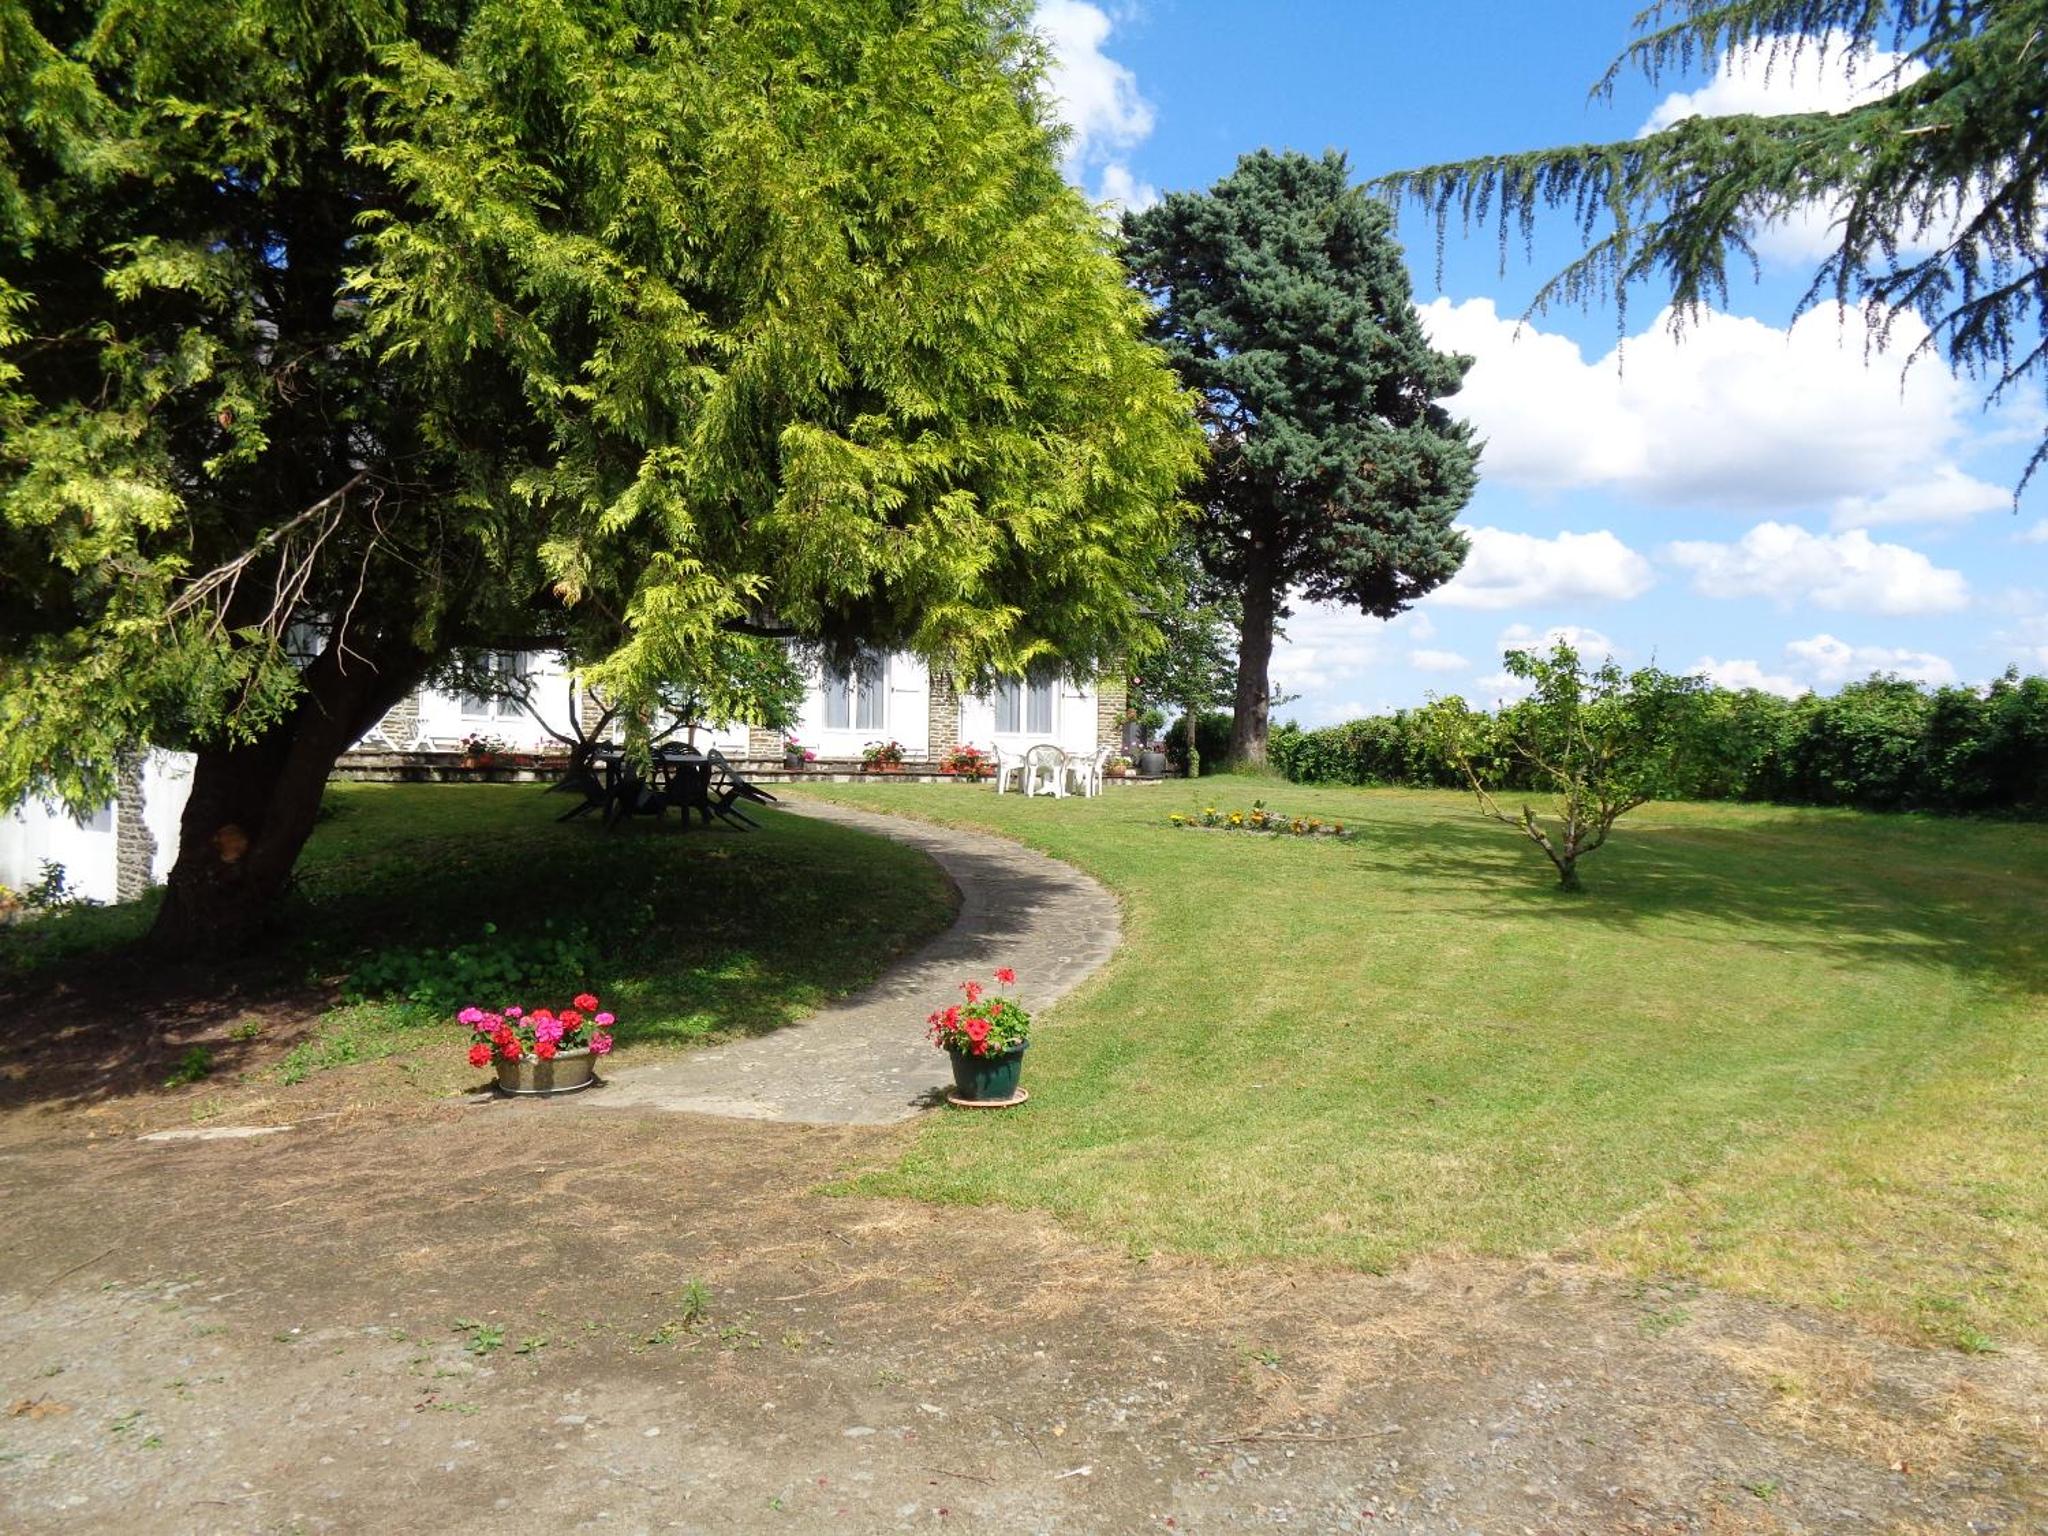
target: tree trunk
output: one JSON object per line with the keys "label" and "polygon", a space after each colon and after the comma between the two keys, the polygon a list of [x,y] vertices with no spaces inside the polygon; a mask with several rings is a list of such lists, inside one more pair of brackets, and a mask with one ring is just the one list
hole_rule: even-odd
{"label": "tree trunk", "polygon": [[1238,654],[1238,673],[1233,712],[1229,759],[1234,768],[1262,768],[1266,765],[1270,706],[1270,668],[1277,601],[1270,564],[1255,555],[1248,567],[1243,595]]}
{"label": "tree trunk", "polygon": [[1199,707],[1190,701],[1184,707],[1184,726],[1186,741],[1188,770],[1187,775],[1191,781],[1201,775],[1201,757],[1198,744],[1199,736]]}
{"label": "tree trunk", "polygon": [[426,660],[408,647],[402,658],[380,670],[356,653],[344,665],[331,649],[309,664],[302,678],[303,691],[293,711],[255,742],[199,750],[190,795],[181,820],[179,851],[149,940],[166,953],[220,955],[253,948],[276,919],[296,861],[313,829],[328,776],[341,753],[419,681]]}

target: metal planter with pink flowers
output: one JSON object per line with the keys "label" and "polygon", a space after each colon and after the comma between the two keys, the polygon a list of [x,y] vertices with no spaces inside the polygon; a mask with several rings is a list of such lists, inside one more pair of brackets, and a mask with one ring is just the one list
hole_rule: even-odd
{"label": "metal planter with pink flowers", "polygon": [[597,1081],[595,1071],[597,1058],[588,1047],[557,1052],[551,1059],[541,1059],[530,1053],[523,1054],[517,1059],[506,1059],[501,1056],[496,1060],[497,1088],[506,1095],[535,1096],[572,1093],[590,1087]]}
{"label": "metal planter with pink flowers", "polygon": [[602,1009],[598,997],[587,992],[576,995],[570,1008],[506,1006],[495,1011],[473,1006],[462,1009],[457,1020],[471,1031],[467,1057],[473,1068],[493,1067],[499,1092],[509,1096],[547,1096],[581,1091],[596,1083],[596,1060],[611,1051],[614,1015]]}

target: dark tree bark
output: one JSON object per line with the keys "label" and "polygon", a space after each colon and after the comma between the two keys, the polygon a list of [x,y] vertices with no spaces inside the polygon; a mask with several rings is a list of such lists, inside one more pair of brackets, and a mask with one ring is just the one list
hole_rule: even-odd
{"label": "dark tree bark", "polygon": [[276,919],[297,858],[314,827],[326,781],[341,753],[420,680],[427,658],[406,646],[377,662],[352,652],[344,664],[332,646],[305,669],[302,692],[294,711],[256,741],[198,752],[190,795],[182,817],[180,847],[149,941],[166,953],[220,955],[252,948]]}
{"label": "dark tree bark", "polygon": [[1266,765],[1270,717],[1270,668],[1278,603],[1272,566],[1263,549],[1256,546],[1246,563],[1238,653],[1238,668],[1229,757],[1232,767],[1262,768]]}

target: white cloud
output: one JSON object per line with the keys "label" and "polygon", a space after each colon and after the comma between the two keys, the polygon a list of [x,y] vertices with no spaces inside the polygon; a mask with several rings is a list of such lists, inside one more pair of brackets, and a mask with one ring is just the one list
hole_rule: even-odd
{"label": "white cloud", "polygon": [[1808,312],[1786,329],[1715,310],[1674,336],[1668,310],[1615,351],[1589,360],[1571,338],[1502,316],[1492,300],[1439,298],[1420,310],[1434,343],[1477,359],[1453,405],[1487,440],[1482,469],[1488,478],[1544,493],[1598,487],[1657,505],[1722,506],[1772,512],[1882,498],[1899,486],[1968,481],[1954,467],[1954,447],[1966,437],[1975,407],[1969,389],[1933,360],[1903,372],[1905,357],[1928,333],[1910,312],[1896,316],[1889,347],[1880,348],[1863,311],[1830,304]]}
{"label": "white cloud", "polygon": [[1689,671],[1704,675],[1720,686],[1735,689],[1752,688],[1790,698],[1814,690],[1831,690],[1877,673],[1894,675],[1935,685],[1955,683],[1958,674],[1950,661],[1936,654],[1904,648],[1851,644],[1825,633],[1784,646],[1786,672],[1771,672],[1756,660],[1700,658]]}
{"label": "white cloud", "polygon": [[1120,163],[1112,163],[1104,167],[1095,199],[1119,211],[1141,212],[1160,201],[1158,189],[1150,183],[1138,179],[1128,167]]}
{"label": "white cloud", "polygon": [[1689,670],[1690,674],[1703,675],[1719,686],[1733,690],[1754,689],[1788,698],[1808,692],[1808,686],[1784,674],[1767,672],[1758,661],[1743,659],[1718,660],[1709,656],[1696,661]]}
{"label": "white cloud", "polygon": [[1836,529],[1890,525],[1955,523],[2010,505],[2011,492],[1969,475],[1953,464],[1942,464],[1927,479],[1900,484],[1875,496],[1845,497],[1836,503],[1830,522]]}
{"label": "white cloud", "polygon": [[1464,696],[1469,707],[1488,709],[1520,702],[1533,692],[1534,685],[1531,681],[1503,671],[1476,678],[1473,690],[1467,692]]}
{"label": "white cloud", "polygon": [[1409,665],[1423,672],[1452,672],[1465,670],[1471,665],[1467,659],[1457,653],[1445,650],[1420,648],[1410,650],[1408,654]]}
{"label": "white cloud", "polygon": [[1672,562],[1692,572],[1695,591],[1716,598],[1766,597],[1782,605],[1811,604],[1825,609],[1897,616],[1954,611],[1968,604],[1968,586],[1960,572],[1936,567],[1926,556],[1903,545],[1875,542],[1861,529],[1822,536],[1792,525],[1766,521],[1732,544],[1698,541],[1674,542],[1665,553]]}
{"label": "white cloud", "polygon": [[1853,50],[1840,30],[1815,36],[1786,36],[1746,44],[1723,53],[1711,80],[1697,91],[1673,93],[1654,108],[1638,133],[1654,133],[1687,118],[1750,114],[1767,115],[1807,112],[1839,113],[1881,98],[1924,76],[1927,67],[1903,54],[1880,49]]}
{"label": "white cloud", "polygon": [[1606,633],[1576,625],[1554,625],[1540,632],[1531,626],[1518,623],[1507,627],[1498,637],[1497,648],[1501,651],[1521,650],[1545,653],[1560,642],[1570,645],[1584,662],[1596,665],[1609,658],[1622,658],[1625,654]]}
{"label": "white cloud", "polygon": [[1930,653],[1892,647],[1851,645],[1825,633],[1803,640],[1792,641],[1785,648],[1786,656],[1824,689],[1867,678],[1873,673],[1885,673],[1936,685],[1955,683],[1957,672],[1947,659]]}
{"label": "white cloud", "polygon": [[2020,542],[2044,544],[2048,544],[2048,518],[2043,518],[2032,527],[2017,536]]}
{"label": "white cloud", "polygon": [[[1722,55],[1708,84],[1695,91],[1674,93],[1657,105],[1638,133],[1656,132],[1689,117],[1708,118],[1741,114],[1840,113],[1891,94],[1927,74],[1926,66],[1904,54],[1882,49],[1853,49],[1845,33],[1834,30],[1815,36],[1787,35],[1730,49]],[[1833,227],[1841,215],[1841,205],[1813,200],[1762,209],[1752,237],[1756,252],[1767,262],[1810,265],[1839,249],[1840,239]],[[1960,209],[1978,206],[1974,199],[1960,205],[1951,200],[1932,211],[1924,230],[1916,226],[1898,232],[1902,252],[1919,257],[1938,249],[1964,221]]]}
{"label": "white cloud", "polygon": [[1333,605],[1302,604],[1283,625],[1284,637],[1276,643],[1270,674],[1276,689],[1305,695],[1328,693],[1339,687],[1350,688],[1382,660],[1381,623],[1358,612]]}
{"label": "white cloud", "polygon": [[1061,120],[1070,130],[1064,166],[1069,179],[1085,186],[1090,172],[1097,173],[1095,199],[1140,209],[1157,200],[1157,190],[1133,174],[1124,156],[1151,134],[1155,121],[1154,107],[1141,95],[1134,72],[1102,51],[1115,25],[1109,12],[1085,0],[1038,0],[1033,25],[1046,41],[1052,55],[1049,82]]}
{"label": "white cloud", "polygon": [[1591,600],[1625,600],[1640,595],[1655,583],[1650,563],[1606,529],[1589,533],[1562,532],[1548,538],[1485,527],[1466,529],[1472,545],[1463,569],[1425,601],[1447,607],[1493,610]]}

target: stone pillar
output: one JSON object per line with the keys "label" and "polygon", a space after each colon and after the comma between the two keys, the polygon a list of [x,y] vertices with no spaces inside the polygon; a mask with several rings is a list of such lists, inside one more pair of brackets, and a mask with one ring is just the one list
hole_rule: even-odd
{"label": "stone pillar", "polygon": [[586,737],[594,734],[605,712],[603,703],[591,689],[579,688],[576,695],[579,726]]}
{"label": "stone pillar", "polygon": [[156,845],[145,818],[144,752],[133,751],[122,754],[117,763],[117,787],[114,808],[114,828],[116,843],[116,900],[123,903],[140,899],[151,885]]}
{"label": "stone pillar", "polygon": [[929,680],[928,728],[929,756],[933,762],[943,762],[960,746],[961,706],[950,672],[932,671]]}
{"label": "stone pillar", "polygon": [[420,700],[418,691],[406,695],[387,712],[380,722],[380,729],[396,750],[404,751],[410,748],[419,728],[420,716]]}
{"label": "stone pillar", "polygon": [[747,753],[750,759],[780,762],[784,753],[785,734],[758,724],[750,724],[748,728],[748,740]]}
{"label": "stone pillar", "polygon": [[1096,745],[1107,744],[1120,747],[1124,715],[1129,695],[1127,675],[1120,671],[1105,671],[1096,678]]}

